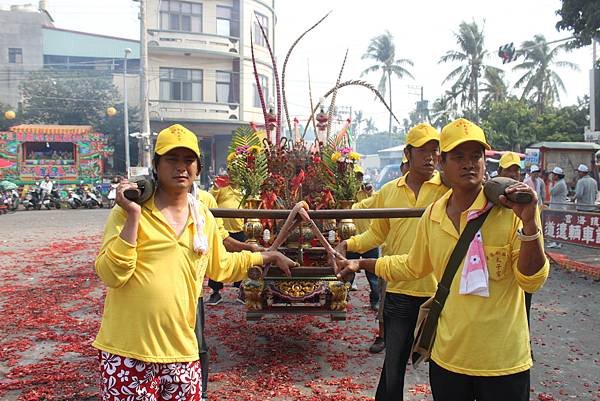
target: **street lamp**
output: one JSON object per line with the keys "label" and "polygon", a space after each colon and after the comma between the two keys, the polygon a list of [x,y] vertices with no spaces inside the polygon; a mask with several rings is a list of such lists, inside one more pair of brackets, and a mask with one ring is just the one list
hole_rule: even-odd
{"label": "street lamp", "polygon": [[124,127],[125,149],[126,176],[129,177],[130,165],[130,156],[129,139],[128,132],[129,134],[128,119],[128,101],[127,78],[126,80],[127,70],[128,56],[133,51],[129,48],[124,48],[124,67],[123,72],[124,94]]}

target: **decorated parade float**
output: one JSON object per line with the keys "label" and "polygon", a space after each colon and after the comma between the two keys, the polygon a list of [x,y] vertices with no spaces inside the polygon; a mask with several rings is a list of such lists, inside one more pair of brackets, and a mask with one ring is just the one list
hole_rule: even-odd
{"label": "decorated parade float", "polygon": [[[333,266],[335,259],[344,258],[333,249],[339,242],[355,234],[354,218],[397,217],[418,217],[423,211],[419,209],[390,209],[350,210],[361,184],[356,177],[355,170],[359,165],[360,155],[352,149],[348,132],[350,119],[336,132],[332,133],[332,119],[337,91],[345,87],[356,86],[363,87],[380,100],[387,109],[391,110],[377,90],[366,82],[357,80],[341,81],[346,57],[343,62],[335,85],[314,105],[309,84],[310,116],[301,134],[297,119],[290,120],[285,93],[285,71],[292,51],[301,39],[328,16],[325,16],[300,36],[292,45],[284,61],[281,78],[267,37],[263,29],[263,36],[271,56],[275,73],[276,105],[267,108],[255,65],[254,71],[265,123],[240,127],[233,136],[228,155],[228,177],[217,177],[214,183],[218,186],[233,185],[243,194],[241,209],[212,209],[215,217],[232,218],[245,218],[244,231],[248,241],[258,243],[266,248],[279,250],[299,264],[290,277],[284,276],[277,267],[253,267],[249,272],[249,277],[243,284],[248,319],[252,320],[271,313],[313,314],[329,316],[334,320],[345,320],[349,285],[336,277]],[[306,130],[311,124],[317,137],[314,141],[305,141]],[[281,132],[285,123],[290,137],[282,137]],[[328,98],[330,103],[327,111],[323,105]]]}
{"label": "decorated parade float", "polygon": [[2,170],[5,179],[21,184],[30,184],[41,180],[47,175],[58,182],[63,183],[78,183],[82,180],[98,180],[102,178],[104,167],[104,159],[107,155],[107,140],[103,134],[94,132],[91,126],[40,125],[23,124],[11,127],[8,132],[0,132],[0,158],[5,160],[10,164]]}

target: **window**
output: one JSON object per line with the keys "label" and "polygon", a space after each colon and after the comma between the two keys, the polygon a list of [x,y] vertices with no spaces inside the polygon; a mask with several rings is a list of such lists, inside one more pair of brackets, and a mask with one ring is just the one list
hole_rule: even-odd
{"label": "window", "polygon": [[232,73],[225,71],[216,71],[216,103],[233,103],[232,78]]}
{"label": "window", "polygon": [[217,35],[224,36],[231,36],[231,22],[232,8],[224,6],[217,6],[217,20],[216,18]]}
{"label": "window", "polygon": [[160,68],[160,100],[188,101],[195,102],[201,102],[203,97],[202,84],[203,74],[202,70],[197,70],[173,68]]}
{"label": "window", "polygon": [[[263,93],[263,97],[267,106],[268,106],[269,102],[268,91],[268,78],[265,76],[260,74],[258,75],[261,88]],[[258,93],[256,82],[254,82],[254,99],[253,106],[256,107],[261,107],[260,99]]]}
{"label": "window", "polygon": [[189,32],[194,32],[198,33],[202,32],[202,5],[199,3],[195,3],[172,0],[161,0],[160,7],[160,26],[162,30],[180,31]]}
{"label": "window", "polygon": [[264,38],[260,27],[257,21],[259,21],[268,37],[269,35],[269,31],[268,18],[265,16],[255,11],[255,19],[253,22],[253,36],[254,36],[253,40],[255,44],[266,47],[266,42]]}
{"label": "window", "polygon": [[9,48],[8,51],[8,62],[12,64],[22,64],[23,62],[22,48]]}

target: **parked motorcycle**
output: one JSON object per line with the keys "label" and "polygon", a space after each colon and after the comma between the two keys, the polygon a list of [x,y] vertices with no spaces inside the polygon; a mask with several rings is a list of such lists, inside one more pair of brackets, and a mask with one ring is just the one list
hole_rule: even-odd
{"label": "parked motorcycle", "polygon": [[48,193],[47,191],[43,191],[42,203],[44,207],[49,210],[52,208],[59,209],[61,208],[60,197],[58,193],[57,189],[53,189]]}
{"label": "parked motorcycle", "polygon": [[70,208],[75,209],[76,209],[84,205],[85,194],[82,188],[81,187],[74,190],[75,191],[71,190],[69,192],[69,197],[67,202]]}
{"label": "parked motorcycle", "polygon": [[108,207],[111,208],[116,204],[116,188],[117,188],[119,184],[117,183],[111,183],[111,188],[107,196],[108,202]]}
{"label": "parked motorcycle", "polygon": [[14,189],[10,191],[10,201],[8,206],[9,210],[14,211],[18,209],[20,203],[20,199],[18,191]]}
{"label": "parked motorcycle", "polygon": [[101,208],[103,207],[102,200],[102,196],[98,189],[96,188],[92,188],[85,192],[85,195],[84,204],[86,208],[90,209],[98,207]]}
{"label": "parked motorcycle", "polygon": [[23,202],[23,206],[28,210],[33,209],[40,210],[42,206],[42,199],[41,195],[42,193],[41,188],[37,187],[31,187],[28,192]]}

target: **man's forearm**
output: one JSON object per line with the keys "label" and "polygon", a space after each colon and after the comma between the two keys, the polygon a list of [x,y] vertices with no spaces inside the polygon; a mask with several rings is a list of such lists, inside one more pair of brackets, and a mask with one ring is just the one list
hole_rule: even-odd
{"label": "man's forearm", "polygon": [[138,214],[128,213],[123,227],[120,234],[120,238],[127,242],[131,244],[137,244],[137,237],[139,222],[141,216]]}
{"label": "man's forearm", "polygon": [[[519,271],[525,275],[530,276],[535,274],[544,266],[546,259],[542,244],[541,235],[538,239],[531,241],[522,241],[519,255],[518,266]],[[533,235],[540,230],[535,220],[531,220],[523,223],[523,227],[522,231],[524,235]]]}

